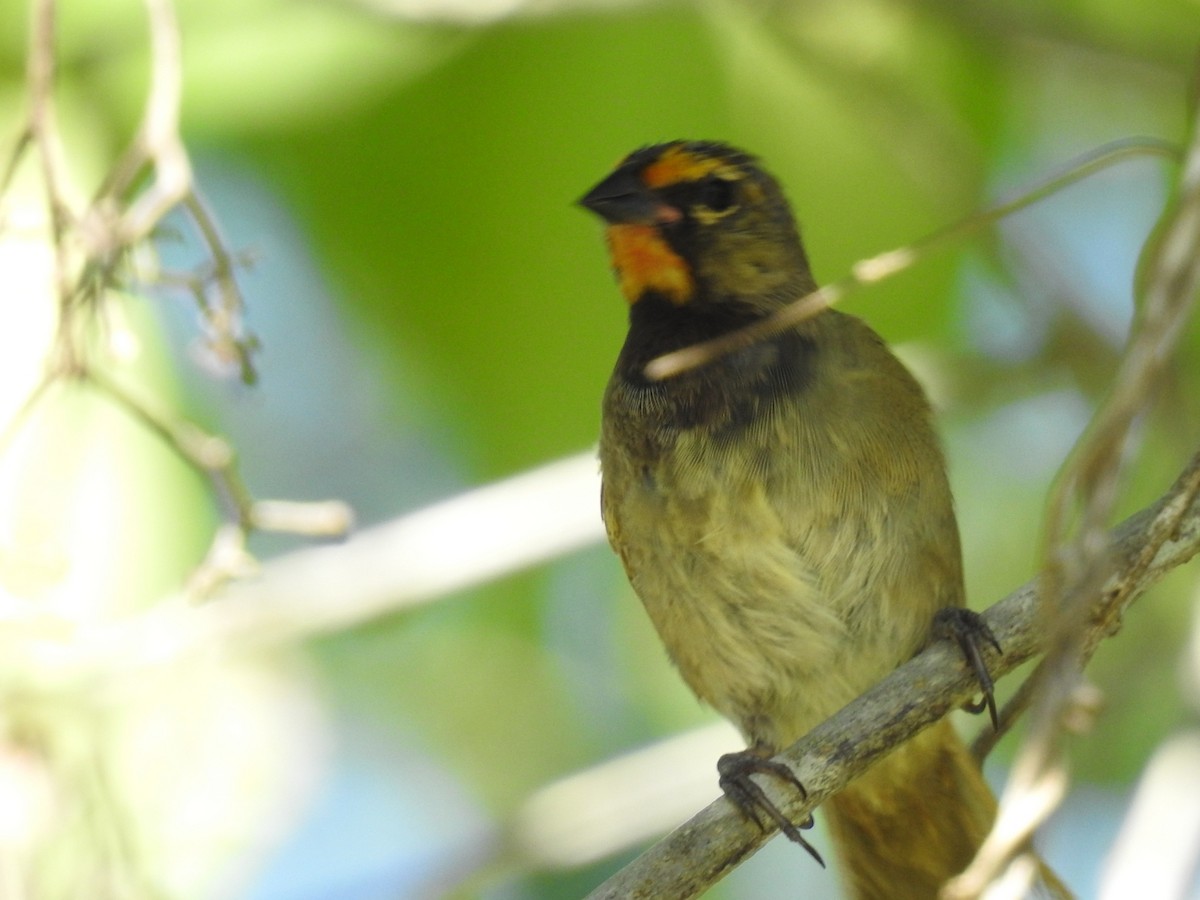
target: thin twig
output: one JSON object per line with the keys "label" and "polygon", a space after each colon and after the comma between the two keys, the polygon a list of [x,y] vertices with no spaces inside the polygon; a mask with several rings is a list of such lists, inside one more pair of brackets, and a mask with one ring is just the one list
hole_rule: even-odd
{"label": "thin twig", "polygon": [[[1178,202],[1166,217],[1161,239],[1151,246],[1148,285],[1110,393],[1072,453],[1050,496],[1046,516],[1044,564],[1040,585],[1049,650],[1041,665],[1029,729],[1014,763],[994,827],[969,868],[945,888],[942,896],[956,900],[978,897],[1026,852],[1033,832],[1059,804],[1068,784],[1063,733],[1088,712],[1093,692],[1084,686],[1082,671],[1103,634],[1115,627],[1123,607],[1119,596],[1096,602],[1113,561],[1106,524],[1110,520],[1130,455],[1135,426],[1156,399],[1158,383],[1193,308],[1200,285],[1200,127],[1193,132],[1181,176]],[[1185,510],[1200,487],[1193,463],[1174,488]],[[1162,527],[1169,533],[1174,524],[1168,520]],[[1144,551],[1153,556],[1153,542]]]}
{"label": "thin twig", "polygon": [[[244,300],[236,278],[237,267],[244,262],[228,250],[216,218],[198,189],[193,188],[185,200],[185,206],[206,247],[210,268],[200,285],[197,299],[208,333],[204,346],[220,364],[234,363],[244,384],[251,385],[257,382],[257,373],[251,356],[258,348],[257,338],[245,332],[243,324]],[[209,302],[207,295],[210,290],[216,294],[216,302]]]}
{"label": "thin twig", "polygon": [[0,175],[0,233],[8,228],[8,215],[5,205],[12,185],[21,162],[26,154],[33,145],[33,134],[29,122],[24,122],[8,155],[3,171]]}
{"label": "thin twig", "polygon": [[[32,148],[39,161],[54,257],[54,289],[59,311],[57,336],[41,380],[0,434],[0,453],[6,449],[37,403],[44,402],[51,386],[66,377],[89,383],[167,443],[173,452],[206,478],[232,528],[219,532],[193,583],[212,587],[245,570],[245,543],[251,531],[269,529],[312,535],[342,534],[352,518],[343,504],[258,504],[243,483],[229,444],[185,422],[174,420],[107,375],[91,356],[89,340],[97,321],[96,312],[112,289],[128,279],[124,260],[149,240],[165,216],[181,205],[202,239],[208,272],[193,279],[193,289],[205,323],[207,344],[215,355],[234,360],[245,382],[256,380],[251,355],[258,344],[243,326],[244,301],[234,274],[240,258],[228,249],[216,220],[198,192],[180,130],[182,83],[181,40],[172,0],[144,0],[149,27],[151,58],[150,87],[137,131],[82,214],[74,214],[66,196],[67,181],[54,107],[56,0],[35,0],[29,42],[29,114],[27,123],[7,163],[0,189],[5,191],[26,148]],[[151,184],[138,187],[148,171]]]}
{"label": "thin twig", "polygon": [[234,452],[227,442],[216,436],[204,432],[189,422],[174,420],[161,411],[152,409],[148,404],[115,380],[98,371],[90,371],[86,379],[148,430],[165,442],[176,455],[209,481],[229,514],[239,526],[247,529],[251,528],[251,509],[253,500],[236,469]]}
{"label": "thin twig", "polygon": [[318,537],[342,536],[352,526],[353,514],[347,505],[338,501],[319,501],[311,504],[255,500],[242,479],[232,447],[220,437],[206,433],[187,420],[175,420],[162,411],[155,410],[129,390],[98,370],[91,370],[84,379],[163,441],[182,460],[208,481],[213,493],[223,504],[231,521],[218,530],[204,560],[192,574],[187,594],[195,598],[205,597],[229,580],[246,576],[258,570],[246,547],[250,532],[264,530]]}
{"label": "thin twig", "polygon": [[182,79],[182,54],[179,32],[172,3],[168,0],[144,0],[149,26],[151,57],[150,88],[139,127],[130,145],[114,166],[101,189],[96,208],[104,208],[103,198],[118,200],[129,193],[147,166],[153,166],[154,182],[121,214],[110,236],[119,246],[130,247],[147,238],[162,219],[188,195],[193,183],[191,165],[180,134]]}
{"label": "thin twig", "polygon": [[73,293],[73,288],[66,236],[73,220],[66,203],[64,189],[65,178],[61,170],[61,145],[58,138],[54,99],[56,0],[36,0],[33,9],[27,73],[29,96],[29,134],[38,158],[50,220],[54,260],[54,281],[60,306],[64,306]]}
{"label": "thin twig", "polygon": [[42,400],[49,390],[59,379],[50,373],[45,373],[31,392],[27,395],[18,408],[0,431],[0,455],[8,450],[20,429],[25,424],[32,412]]}

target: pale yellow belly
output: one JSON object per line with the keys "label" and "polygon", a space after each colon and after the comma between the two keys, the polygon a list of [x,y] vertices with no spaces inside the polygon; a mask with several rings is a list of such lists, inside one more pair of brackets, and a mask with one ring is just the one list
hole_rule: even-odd
{"label": "pale yellow belly", "polygon": [[871,568],[880,557],[871,544],[886,537],[852,522],[839,529],[829,517],[814,517],[808,534],[797,536],[796,521],[785,523],[761,483],[698,492],[663,483],[667,472],[626,486],[607,512],[620,534],[637,538],[620,540],[620,551],[634,586],[671,657],[694,692],[741,728],[749,740],[779,747],[791,742],[884,676],[923,642],[935,601],[930,596],[928,615],[889,617],[892,588]]}

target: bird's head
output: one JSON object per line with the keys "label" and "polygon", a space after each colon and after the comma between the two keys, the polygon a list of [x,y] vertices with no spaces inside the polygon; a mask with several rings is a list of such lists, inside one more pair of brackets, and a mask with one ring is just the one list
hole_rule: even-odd
{"label": "bird's head", "polygon": [[769,313],[815,288],[793,216],[777,182],[748,154],[720,142],[676,141],[638,149],[619,163],[616,169],[578,202],[604,219],[613,263],[622,291],[631,305],[650,297],[681,307],[735,307],[744,313]]}

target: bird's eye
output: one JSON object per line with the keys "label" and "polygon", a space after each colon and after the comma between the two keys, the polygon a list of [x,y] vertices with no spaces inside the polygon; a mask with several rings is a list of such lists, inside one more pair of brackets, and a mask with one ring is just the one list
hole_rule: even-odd
{"label": "bird's eye", "polygon": [[732,182],[716,177],[710,177],[702,182],[698,187],[698,202],[712,212],[722,212],[728,209],[733,205],[735,197],[735,188]]}

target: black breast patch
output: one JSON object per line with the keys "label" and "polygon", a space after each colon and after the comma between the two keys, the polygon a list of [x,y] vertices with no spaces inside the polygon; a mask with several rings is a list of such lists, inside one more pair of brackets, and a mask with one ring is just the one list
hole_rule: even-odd
{"label": "black breast patch", "polygon": [[644,366],[659,355],[716,337],[753,322],[762,314],[739,314],[720,309],[705,311],[692,306],[678,307],[648,295],[632,306],[630,329],[614,375],[623,383],[619,392],[642,411],[656,419],[658,427],[684,430],[702,427],[713,429],[717,439],[744,429],[770,410],[780,398],[804,392],[813,379],[818,349],[813,339],[792,330],[734,352],[701,368],[661,382],[649,382],[644,375]]}

